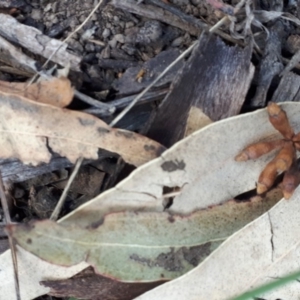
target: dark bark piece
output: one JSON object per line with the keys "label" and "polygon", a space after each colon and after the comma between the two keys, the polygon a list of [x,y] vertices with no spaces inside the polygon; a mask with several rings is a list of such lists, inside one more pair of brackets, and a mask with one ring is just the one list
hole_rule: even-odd
{"label": "dark bark piece", "polygon": [[120,8],[131,13],[143,16],[152,19],[164,22],[170,25],[181,29],[190,33],[191,35],[198,36],[201,32],[207,25],[203,22],[203,28],[199,28],[199,27],[189,22],[189,23],[183,20],[179,17],[161,8],[152,5],[138,4],[137,1],[131,0],[113,0],[112,3],[115,7]]}
{"label": "dark bark piece", "polygon": [[260,63],[258,78],[258,84],[255,96],[250,103],[255,107],[265,106],[267,94],[273,78],[281,72],[283,68],[283,65],[281,61],[281,52],[282,42],[284,34],[284,26],[281,20],[278,20],[270,29],[270,33],[269,38],[266,43],[266,46],[264,51],[264,55]]}
{"label": "dark bark piece", "polygon": [[[61,169],[66,168],[73,166],[73,165],[68,159],[61,157],[54,156],[48,164],[42,164],[36,167],[33,167],[29,165],[24,165],[23,163],[16,159],[0,160],[0,171],[4,182],[9,183],[13,183],[22,182],[29,179],[40,175],[46,173]],[[99,160],[103,159],[107,157],[117,157],[117,155],[104,150],[99,150],[98,155]],[[84,160],[83,164],[91,163],[96,161],[88,160]]]}
{"label": "dark bark piece", "polygon": [[[160,3],[160,7],[154,6],[155,5],[138,4],[137,1],[131,0],[113,0],[112,3],[115,7],[120,8],[131,13],[146,17],[147,18],[160,21],[183,30],[194,36],[199,36],[203,30],[208,30],[209,26],[198,19],[192,16],[187,15],[175,8],[168,8],[168,10],[161,8],[164,5]],[[241,44],[240,41],[233,38],[229,35],[225,33],[220,30],[216,30],[215,33],[228,41],[235,42],[233,43]]]}
{"label": "dark bark piece", "polygon": [[19,49],[17,47],[10,43],[2,37],[0,35],[0,45],[1,55],[0,60],[6,64],[7,64],[19,70],[24,71],[29,74],[33,74],[37,72],[39,68],[39,64],[36,61],[25,54]]}
{"label": "dark bark piece", "polygon": [[98,63],[99,67],[103,68],[104,69],[108,69],[119,70],[126,69],[131,67],[135,67],[141,65],[142,65],[142,63],[135,61],[111,59],[105,59],[101,58],[103,59],[99,59]]}
{"label": "dark bark piece", "polygon": [[282,78],[272,98],[272,102],[276,102],[295,101],[300,101],[300,76],[292,72],[287,72]]}
{"label": "dark bark piece", "polygon": [[217,37],[209,33],[204,33],[201,37],[199,42],[183,69],[178,73],[172,85],[171,90],[159,107],[157,113],[149,122],[151,124],[147,135],[169,147],[182,138],[185,130],[188,114],[191,106],[195,106],[201,109],[210,118],[215,121],[238,114],[243,104],[254,73],[254,68],[250,61],[252,49],[250,45],[243,49],[237,46],[232,47],[227,45]]}
{"label": "dark bark piece", "polygon": [[[144,63],[143,66],[128,68],[122,77],[114,82],[113,87],[118,90],[120,94],[130,94],[139,92],[153,82],[156,77],[171,63],[180,55],[179,49],[170,49],[170,50],[162,52],[152,59]],[[183,65],[183,61],[181,61],[173,67],[155,86],[161,86],[172,81],[177,73]],[[141,72],[141,77],[139,80],[139,74],[143,69],[143,75]]]}
{"label": "dark bark piece", "polygon": [[163,283],[163,281],[147,283],[128,283],[116,281],[100,275],[96,275],[90,267],[70,279],[58,281],[42,281],[41,284],[51,289],[49,295],[57,297],[69,297],[71,296],[82,299],[104,300],[130,300]]}
{"label": "dark bark piece", "polygon": [[[23,47],[32,52],[42,56],[46,58],[51,58],[52,61],[63,66],[70,64],[70,69],[76,71],[80,71],[80,67],[81,57],[75,55],[67,50],[68,45],[58,40],[49,38],[48,36],[42,34],[42,32],[33,27],[27,26],[18,22],[17,20],[10,16],[4,14],[0,14],[0,34],[7,39],[12,42]],[[53,55],[54,51],[56,53]]]}
{"label": "dark bark piece", "polygon": [[0,160],[0,169],[4,182],[21,182],[37,176],[46,173],[51,172],[58,169],[70,167],[74,164],[69,162],[66,158],[54,157],[48,164],[44,164],[34,167],[28,165],[24,165],[23,163],[16,159]]}
{"label": "dark bark piece", "polygon": [[201,20],[190,15],[185,14],[183,11],[175,7],[171,4],[166,2],[164,2],[161,0],[144,0],[145,3],[155,5],[168,11],[178,17],[182,20],[189,24],[193,24],[197,27],[202,30],[208,29],[208,28],[207,24],[203,23]]}

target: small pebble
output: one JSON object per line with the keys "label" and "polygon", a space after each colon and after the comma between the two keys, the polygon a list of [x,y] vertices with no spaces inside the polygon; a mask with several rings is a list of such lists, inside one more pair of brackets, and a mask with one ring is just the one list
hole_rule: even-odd
{"label": "small pebble", "polygon": [[[110,47],[108,46],[104,48],[101,52],[101,56],[100,58],[106,59],[110,58],[111,54],[110,56]],[[96,56],[98,57],[97,54]]]}
{"label": "small pebble", "polygon": [[76,51],[79,53],[82,53],[83,51],[84,50],[82,45],[76,40],[70,39],[69,42],[70,46]]}
{"label": "small pebble", "polygon": [[118,24],[120,28],[124,29],[125,27],[125,22],[124,21],[120,21]]}
{"label": "small pebble", "polygon": [[33,9],[31,13],[31,17],[35,20],[40,20],[42,17],[42,11],[39,9]]}
{"label": "small pebble", "polygon": [[89,53],[83,57],[83,62],[92,64],[93,62],[93,61],[97,60],[95,53]]}
{"label": "small pebble", "polygon": [[177,37],[179,38],[174,39],[171,44],[172,47],[178,47],[183,44],[183,39],[184,41],[183,37]]}
{"label": "small pebble", "polygon": [[134,24],[131,20],[130,22],[126,22],[125,27],[126,29],[134,26]]}
{"label": "small pebble", "polygon": [[44,13],[50,11],[52,8],[52,3],[49,3],[44,7],[43,11],[44,9]]}
{"label": "small pebble", "polygon": [[162,35],[163,29],[162,31],[162,26],[160,22],[153,20],[145,22],[144,26],[140,28],[140,30],[137,35],[136,41],[138,44],[145,45],[150,44],[157,41]]}
{"label": "small pebble", "polygon": [[95,50],[95,45],[92,43],[86,43],[85,48],[86,51],[89,52],[94,52]]}
{"label": "small pebble", "polygon": [[123,44],[125,43],[125,36],[122,34],[116,34],[114,37],[115,40],[120,43]]}
{"label": "small pebble", "polygon": [[92,77],[96,78],[101,77],[101,71],[99,67],[97,66],[99,65],[90,65],[92,66],[88,66],[87,70],[87,74],[88,73],[90,77]]}
{"label": "small pebble", "polygon": [[137,50],[135,46],[131,44],[125,44],[120,48],[129,55],[131,55],[131,56],[135,54]]}
{"label": "small pebble", "polygon": [[97,28],[95,26],[87,30],[82,34],[81,38],[82,40],[86,40],[91,39],[93,35],[94,35]]}
{"label": "small pebble", "polygon": [[117,40],[115,39],[115,35],[114,38],[108,42],[108,43],[111,48],[115,48],[117,45]]}
{"label": "small pebble", "polygon": [[105,28],[102,34],[102,36],[104,39],[109,37],[111,33],[110,29],[106,28]]}

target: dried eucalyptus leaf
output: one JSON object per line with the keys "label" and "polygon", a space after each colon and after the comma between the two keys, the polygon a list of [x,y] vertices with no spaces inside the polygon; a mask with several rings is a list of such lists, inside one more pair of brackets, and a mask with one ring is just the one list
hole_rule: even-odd
{"label": "dried eucalyptus leaf", "polygon": [[134,282],[166,280],[173,279],[189,271],[200,263],[228,237],[267,210],[274,204],[274,198],[268,198],[268,202],[260,199],[254,199],[250,202],[240,202],[230,201],[225,204],[198,211],[188,216],[172,215],[168,213],[146,212],[125,212],[110,214],[106,216],[103,222],[91,223],[89,228],[81,228],[75,224],[67,226],[46,220],[23,225],[11,225],[8,230],[10,234],[19,245],[42,259],[55,264],[66,266],[71,266],[85,261],[94,267],[96,272],[102,275],[122,281]]}
{"label": "dried eucalyptus leaf", "polygon": [[131,164],[138,166],[158,156],[165,149],[160,144],[136,133],[120,129],[111,128],[103,121],[93,116],[83,113],[39,103],[27,99],[18,95],[8,94],[0,92],[0,113],[3,117],[0,122],[0,145],[2,150],[0,156],[1,159],[13,158],[17,158],[26,164],[36,165],[43,162],[49,162],[51,155],[49,148],[54,152],[66,157],[73,163],[80,157],[96,159],[99,148],[120,154],[125,161]]}

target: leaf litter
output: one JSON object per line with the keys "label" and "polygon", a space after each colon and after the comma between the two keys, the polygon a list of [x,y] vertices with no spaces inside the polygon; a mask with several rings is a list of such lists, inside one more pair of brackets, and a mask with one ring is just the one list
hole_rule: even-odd
{"label": "leaf litter", "polygon": [[[239,179],[239,191],[244,192],[253,188],[256,179],[263,166],[272,157],[263,157],[251,163],[252,167],[247,166],[248,162],[242,163],[234,162],[234,155],[243,149],[251,140],[256,141],[268,139],[276,139],[279,135],[270,124],[266,123],[267,113],[265,109],[256,112],[235,117],[209,125],[173,146],[160,157],[139,168],[115,188],[102,194],[65,217],[60,221],[63,226],[71,226],[75,223],[82,228],[89,227],[93,224],[101,224],[105,215],[112,212],[120,212],[125,209],[134,211],[153,210],[163,211],[162,198],[162,188],[165,184],[170,187],[179,186],[183,179],[182,191],[194,184],[198,186],[198,196],[194,198],[191,193],[185,193],[183,198],[182,193],[174,198],[174,203],[168,211],[175,213],[180,201],[184,202],[187,208],[184,213],[189,214],[194,211],[201,209],[202,201],[206,201],[202,208],[208,207],[216,207],[232,197],[236,190],[236,184],[231,183]],[[282,106],[289,116],[290,122],[295,130],[300,127],[296,118],[300,108],[298,103],[287,103]],[[213,163],[205,154],[206,147],[212,149],[227,148],[222,145],[225,141],[230,148],[224,157],[216,152],[212,168],[209,167]],[[219,177],[221,173],[229,187],[225,190],[218,180],[211,180],[212,177]],[[198,144],[201,137],[206,141],[200,149],[194,144]],[[209,198],[206,192],[207,188],[214,191],[215,195]],[[201,173],[195,164],[196,160],[198,165],[207,167],[202,169],[207,171]],[[189,172],[189,177],[182,178],[182,174],[187,176],[186,171],[187,166],[193,172]],[[253,165],[256,167],[255,172],[251,172]],[[184,160],[184,171],[180,162]],[[277,195],[275,202],[282,197]],[[225,164],[227,169],[219,168]],[[260,199],[261,204],[265,202]],[[261,213],[267,210],[262,209]],[[150,174],[158,174],[153,176]]]}
{"label": "leaf litter", "polygon": [[[171,170],[177,170],[175,169],[179,168],[183,169],[184,168],[182,162],[180,161],[172,161],[171,163],[167,162],[169,163],[164,166],[166,170],[170,171]],[[185,185],[183,185],[182,184],[181,189],[184,190]],[[158,198],[158,199],[162,199],[160,198],[162,197]]]}

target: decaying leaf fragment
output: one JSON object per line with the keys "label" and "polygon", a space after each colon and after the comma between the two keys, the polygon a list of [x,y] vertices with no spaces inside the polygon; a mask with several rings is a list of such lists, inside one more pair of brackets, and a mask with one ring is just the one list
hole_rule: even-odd
{"label": "decaying leaf fragment", "polygon": [[[87,227],[92,223],[96,223],[108,213],[127,210],[134,211],[163,211],[162,199],[163,187],[182,187],[182,192],[173,199],[173,204],[169,210],[176,214],[189,214],[199,209],[212,208],[227,201],[233,196],[253,189],[259,173],[270,158],[267,154],[259,159],[242,163],[234,161],[233,153],[237,153],[251,141],[255,142],[258,138],[258,133],[269,140],[279,138],[279,134],[274,129],[270,123],[266,121],[266,108],[254,112],[237,116],[213,123],[194,133],[163,153],[162,156],[135,170],[131,175],[121,182],[115,188],[100,195],[59,221],[63,225],[75,224],[81,227]],[[58,280],[57,274],[47,271],[62,268],[44,261],[20,248],[27,256],[18,257],[21,281],[21,289],[24,294],[23,300],[30,300],[48,292],[39,282],[51,278]],[[12,265],[8,263],[11,254],[7,252],[0,256],[0,299],[14,299],[14,287],[13,276],[7,276],[8,272],[12,271]],[[216,292],[220,285],[221,279],[227,280],[229,272],[233,279],[221,286],[230,288],[236,280],[244,271],[232,275],[232,261],[228,262],[228,257],[224,260],[229,266],[225,269],[219,267],[224,263],[218,263],[212,273],[204,278],[214,285],[210,291]],[[282,104],[295,131],[300,132],[299,116],[300,112],[300,102],[291,102]],[[173,285],[171,289],[179,300],[185,299],[180,292],[186,287],[192,293],[191,285],[196,287],[201,291],[198,296],[192,299],[214,299],[203,295],[204,284],[197,273],[194,283],[188,285],[185,281],[178,291]],[[238,254],[235,243],[229,254],[235,261]],[[250,256],[259,264],[258,253],[254,247],[254,253]],[[235,216],[227,211],[226,214],[231,222]],[[266,197],[262,202],[260,197],[261,208],[268,202]],[[162,297],[151,296],[147,299],[165,299]],[[251,264],[245,268],[248,272],[252,270]],[[271,249],[271,237],[266,240]],[[66,279],[66,271],[56,271],[61,273]],[[270,236],[271,232],[269,228],[263,227]],[[217,230],[224,227],[220,224],[216,224]],[[212,149],[222,149],[222,151],[216,151],[212,155]],[[166,299],[172,299],[168,290]],[[287,232],[294,235],[294,231],[289,229]],[[277,200],[282,198],[281,193],[278,194]],[[260,209],[260,213],[270,209]],[[254,241],[250,238],[246,245],[249,247],[249,241]],[[232,205],[232,209],[236,210],[236,205]],[[45,266],[42,272],[41,262]],[[244,210],[249,212],[249,205]],[[246,260],[243,252],[242,261]],[[270,257],[270,252],[264,252]],[[201,231],[198,227],[197,235]],[[261,244],[262,239],[260,236],[259,243]],[[88,267],[85,262],[83,268]],[[242,266],[238,262],[235,266]],[[249,284],[248,273],[246,279]],[[218,221],[223,219],[218,216]],[[241,288],[236,290],[241,293]],[[256,277],[258,272],[254,270]],[[219,276],[216,281],[215,275]],[[235,215],[240,216],[241,212]]]}
{"label": "decaying leaf fragment", "polygon": [[121,155],[124,160],[129,163],[138,166],[156,157],[162,153],[165,148],[158,143],[136,133],[110,127],[106,123],[95,117],[87,114],[40,103],[29,100],[20,96],[3,93],[0,92],[0,114],[2,117],[0,120],[0,143],[1,149],[0,158],[4,159],[11,158],[17,158],[26,164],[36,165],[43,162],[49,162],[52,155],[48,148],[60,155],[68,158],[71,162],[75,162],[80,156],[85,158],[94,159],[98,157],[98,149],[101,148]]}
{"label": "decaying leaf fragment", "polygon": [[71,102],[74,95],[74,91],[68,78],[64,77],[59,78],[52,78],[48,80],[44,80],[36,83],[31,84],[18,82],[12,82],[0,81],[0,91],[5,93],[19,95],[29,99],[35,101],[42,103],[48,104],[59,107],[64,107],[68,106]]}
{"label": "decaying leaf fragment", "polygon": [[274,150],[280,150],[272,161],[268,163],[260,175],[257,184],[257,194],[263,194],[272,187],[278,174],[285,172],[283,183],[281,186],[283,191],[284,197],[288,200],[300,182],[299,177],[300,172],[297,170],[296,159],[296,149],[299,150],[299,132],[296,136],[289,122],[286,112],[279,106],[276,103],[270,102],[267,108],[270,122],[276,130],[277,130],[283,135],[284,139],[265,142],[261,142],[250,145],[235,157],[235,161],[245,161],[251,159],[255,159]]}

